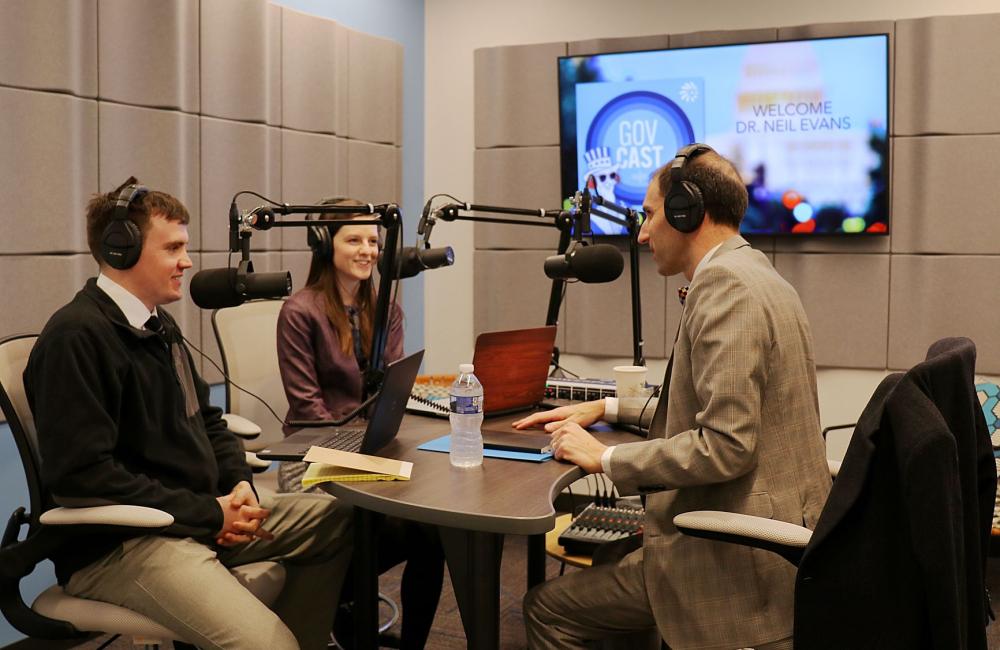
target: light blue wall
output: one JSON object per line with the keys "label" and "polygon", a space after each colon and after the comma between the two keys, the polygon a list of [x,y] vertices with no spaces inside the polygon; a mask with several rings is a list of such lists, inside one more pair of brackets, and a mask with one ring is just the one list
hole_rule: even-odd
{"label": "light blue wall", "polygon": [[[395,41],[403,46],[403,125],[402,158],[403,191],[401,208],[404,216],[404,245],[414,245],[417,220],[423,205],[424,113],[424,0],[272,0],[273,2],[304,13],[330,18],[349,28]],[[422,274],[403,281],[403,307],[406,318],[405,327],[405,347],[407,354],[424,347],[424,282]],[[354,197],[363,200],[367,197]]]}

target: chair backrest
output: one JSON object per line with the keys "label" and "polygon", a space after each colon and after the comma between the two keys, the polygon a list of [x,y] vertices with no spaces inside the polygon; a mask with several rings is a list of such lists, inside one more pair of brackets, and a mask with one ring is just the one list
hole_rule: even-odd
{"label": "chair backrest", "polygon": [[234,383],[259,396],[283,419],[287,414],[288,406],[279,371],[277,356],[277,321],[283,300],[263,300],[248,302],[236,307],[215,310],[212,315],[212,323],[225,371],[231,381],[226,381],[226,410],[251,420],[262,428],[261,437],[248,442],[247,449],[259,449],[283,438],[280,424],[262,403],[230,385]]}
{"label": "chair backrest", "polygon": [[31,526],[34,527],[44,507],[44,495],[40,474],[41,464],[34,419],[26,397],[22,376],[32,349],[39,336],[31,334],[19,334],[0,339],[0,407],[10,427],[21,458],[29,489]]}

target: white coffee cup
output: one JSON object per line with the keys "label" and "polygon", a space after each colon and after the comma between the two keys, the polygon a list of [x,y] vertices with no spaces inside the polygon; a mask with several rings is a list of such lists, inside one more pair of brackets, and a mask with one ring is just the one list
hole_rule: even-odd
{"label": "white coffee cup", "polygon": [[613,367],[616,386],[617,397],[621,398],[626,397],[639,397],[644,396],[647,373],[647,368],[643,366],[624,365]]}

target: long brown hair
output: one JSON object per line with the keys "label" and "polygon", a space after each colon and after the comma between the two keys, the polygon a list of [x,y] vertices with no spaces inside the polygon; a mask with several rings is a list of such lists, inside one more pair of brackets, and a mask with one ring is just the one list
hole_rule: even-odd
{"label": "long brown hair", "polygon": [[[337,286],[337,273],[332,257],[321,257],[314,252],[309,270],[306,288],[318,292],[324,297],[326,314],[338,335],[342,352],[350,357],[354,355],[352,328],[348,314]],[[363,350],[367,353],[370,347],[375,316],[376,296],[373,270],[373,275],[360,283],[355,300],[355,307],[358,312],[359,326]],[[310,215],[317,220],[331,222],[323,225],[328,231],[331,245],[336,234],[343,226],[349,225],[354,218],[369,216],[361,213],[355,214],[330,214]],[[354,199],[342,197],[324,198],[320,203],[326,205],[355,205],[360,206],[365,204]]]}

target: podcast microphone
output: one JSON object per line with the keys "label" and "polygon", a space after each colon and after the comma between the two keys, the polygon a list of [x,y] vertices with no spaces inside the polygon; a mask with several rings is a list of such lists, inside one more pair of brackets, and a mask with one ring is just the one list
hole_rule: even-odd
{"label": "podcast microphone", "polygon": [[238,306],[247,300],[256,299],[273,299],[287,296],[291,293],[292,285],[290,272],[254,273],[251,266],[242,274],[241,269],[233,268],[206,269],[195,273],[190,284],[190,294],[195,304],[202,309],[215,309]]}
{"label": "podcast microphone", "polygon": [[566,254],[547,257],[544,263],[544,271],[546,276],[551,279],[577,279],[585,283],[602,283],[614,281],[621,275],[624,265],[624,259],[616,247],[607,244],[573,246]]}
{"label": "podcast microphone", "polygon": [[[413,277],[425,270],[438,268],[444,266],[451,266],[454,262],[454,256],[453,249],[449,246],[439,248],[430,248],[426,249],[415,247],[403,247],[395,261],[395,277],[401,279]],[[378,261],[378,268],[380,273],[385,273],[385,264],[380,253]]]}

